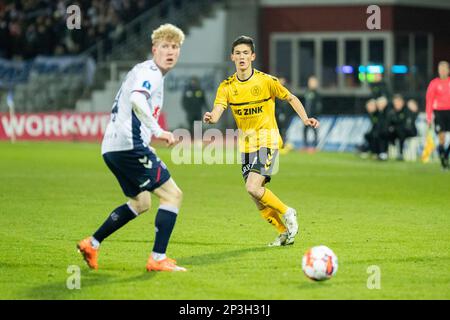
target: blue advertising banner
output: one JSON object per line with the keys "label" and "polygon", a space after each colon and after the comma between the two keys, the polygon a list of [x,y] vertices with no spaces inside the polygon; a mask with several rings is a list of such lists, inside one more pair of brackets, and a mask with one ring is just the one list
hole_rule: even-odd
{"label": "blue advertising banner", "polygon": [[[369,118],[363,115],[355,116],[343,115],[341,116],[323,116],[319,117],[320,123],[320,127],[318,130],[318,143],[317,147],[319,150],[343,152],[353,152],[357,150],[358,146],[362,145],[364,141],[364,134],[369,131],[371,126]],[[298,149],[305,147],[304,140],[304,126],[300,118],[294,116],[287,131],[286,140]],[[406,140],[406,147],[413,141],[407,141],[415,139],[415,151],[418,155],[422,152],[427,128],[425,113],[420,113],[416,121],[416,126],[418,133],[417,137]],[[309,129],[307,137],[309,141],[313,141],[313,132]]]}
{"label": "blue advertising banner", "polygon": [[85,83],[89,85],[92,83],[95,71],[95,61],[91,58],[73,56],[53,57],[39,56],[34,59],[26,61],[16,61],[1,59],[0,57],[0,88],[10,88],[20,83],[24,83],[28,81],[30,74],[35,73],[38,75],[43,74],[52,74],[59,75],[76,74],[83,75]]}

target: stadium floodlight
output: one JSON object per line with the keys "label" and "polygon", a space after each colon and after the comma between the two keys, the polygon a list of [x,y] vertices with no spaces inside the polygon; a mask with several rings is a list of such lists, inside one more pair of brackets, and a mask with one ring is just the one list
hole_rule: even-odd
{"label": "stadium floodlight", "polygon": [[380,65],[368,65],[367,68],[367,73],[372,74],[380,74],[384,73],[384,67]]}
{"label": "stadium floodlight", "polygon": [[354,68],[352,66],[348,65],[345,65],[341,66],[336,68],[336,69],[338,73],[348,74],[352,74],[354,72]]}
{"label": "stadium floodlight", "polygon": [[394,74],[404,74],[408,73],[408,67],[405,65],[393,65],[391,68],[391,72]]}
{"label": "stadium floodlight", "polygon": [[384,73],[384,67],[381,65],[371,65],[363,66],[365,65],[360,65],[358,68],[359,73],[377,74],[381,74]]}

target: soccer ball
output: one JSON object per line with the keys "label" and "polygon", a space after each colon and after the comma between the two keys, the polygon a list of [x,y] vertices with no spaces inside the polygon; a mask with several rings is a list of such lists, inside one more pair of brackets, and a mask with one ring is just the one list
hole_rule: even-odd
{"label": "soccer ball", "polygon": [[302,268],[305,275],[309,278],[316,281],[326,280],[331,278],[332,276],[336,274],[338,267],[338,261],[337,257],[330,248],[323,245],[313,247],[306,251],[303,257],[302,262]]}

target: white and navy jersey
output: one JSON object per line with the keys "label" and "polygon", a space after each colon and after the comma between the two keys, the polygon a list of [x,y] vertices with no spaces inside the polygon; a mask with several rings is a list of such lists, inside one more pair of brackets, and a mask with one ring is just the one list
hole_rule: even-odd
{"label": "white and navy jersey", "polygon": [[116,96],[113,105],[111,113],[111,118],[104,135],[102,145],[102,154],[114,151],[123,151],[146,147],[148,146],[151,140],[152,133],[150,128],[144,125],[138,118],[133,110],[130,97],[133,92],[139,92],[145,95],[151,115],[157,122],[163,103],[163,95],[164,77],[160,70],[156,65],[153,60],[148,60],[135,66],[129,71]]}

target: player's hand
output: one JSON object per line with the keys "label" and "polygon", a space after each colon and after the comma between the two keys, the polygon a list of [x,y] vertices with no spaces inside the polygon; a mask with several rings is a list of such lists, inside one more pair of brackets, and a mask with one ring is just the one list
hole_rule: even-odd
{"label": "player's hand", "polygon": [[309,118],[304,122],[305,126],[310,126],[316,129],[317,128],[320,126],[320,122],[317,119],[313,118]]}
{"label": "player's hand", "polygon": [[169,146],[174,144],[175,143],[175,139],[173,133],[168,131],[163,131],[160,137],[158,138],[166,142]]}
{"label": "player's hand", "polygon": [[206,123],[215,123],[213,122],[212,121],[212,113],[210,112],[206,112],[203,117],[203,122]]}

